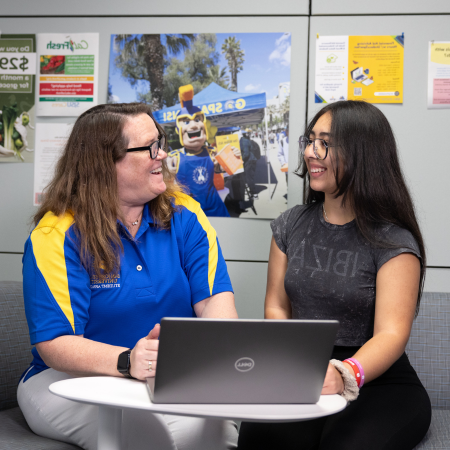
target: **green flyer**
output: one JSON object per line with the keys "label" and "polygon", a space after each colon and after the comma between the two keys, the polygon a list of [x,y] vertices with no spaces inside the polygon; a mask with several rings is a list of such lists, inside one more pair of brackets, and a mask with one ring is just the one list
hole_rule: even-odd
{"label": "green flyer", "polygon": [[35,85],[36,63],[36,40],[35,35],[18,35],[1,35],[0,42],[0,163],[13,162],[34,162],[35,128]]}

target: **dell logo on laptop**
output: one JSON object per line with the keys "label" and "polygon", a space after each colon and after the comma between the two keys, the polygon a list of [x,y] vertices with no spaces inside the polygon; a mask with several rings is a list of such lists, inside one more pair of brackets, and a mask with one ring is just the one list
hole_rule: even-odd
{"label": "dell logo on laptop", "polygon": [[236,361],[235,366],[237,370],[242,372],[246,372],[250,370],[254,367],[255,363],[252,359],[247,357],[243,357]]}

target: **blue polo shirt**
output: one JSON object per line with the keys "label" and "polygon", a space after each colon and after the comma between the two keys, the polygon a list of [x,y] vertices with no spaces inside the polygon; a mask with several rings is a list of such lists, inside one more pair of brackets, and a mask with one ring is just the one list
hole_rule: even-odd
{"label": "blue polo shirt", "polygon": [[[144,209],[142,221],[136,236],[132,239],[125,227],[119,223],[119,232],[124,249],[120,262],[120,270],[101,278],[89,273],[81,264],[78,240],[73,228],[74,216],[68,212],[58,217],[49,212],[43,217],[26,242],[23,260],[23,279],[25,308],[32,345],[64,335],[82,335],[86,338],[107,344],[133,348],[138,340],[148,335],[149,331],[164,317],[195,317],[193,305],[217,293],[232,290],[225,262],[214,230],[197,202],[187,195],[178,194],[175,201],[178,208],[172,217],[170,229],[162,230],[155,226],[147,204]],[[33,347],[33,366],[25,379],[48,368]]]}

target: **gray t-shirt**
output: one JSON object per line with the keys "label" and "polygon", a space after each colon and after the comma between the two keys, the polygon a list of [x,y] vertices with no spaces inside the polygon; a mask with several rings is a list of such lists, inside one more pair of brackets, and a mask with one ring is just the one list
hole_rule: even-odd
{"label": "gray t-shirt", "polygon": [[375,307],[376,275],[381,266],[393,257],[406,252],[415,254],[420,260],[420,252],[417,242],[409,231],[392,224],[387,224],[379,230],[382,239],[398,246],[398,248],[374,248],[358,233],[355,221],[342,225],[336,225],[326,222],[322,215],[322,202],[313,204],[296,206],[286,211],[271,223],[272,230],[275,241],[280,250],[287,255],[288,265],[284,283],[286,292],[291,302],[293,319],[326,320],[339,320],[340,326],[335,345],[346,346],[361,346],[373,336]]}

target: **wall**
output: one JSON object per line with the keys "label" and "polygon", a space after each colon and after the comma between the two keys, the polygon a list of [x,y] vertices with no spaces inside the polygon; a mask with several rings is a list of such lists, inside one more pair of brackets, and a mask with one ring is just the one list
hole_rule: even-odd
{"label": "wall", "polygon": [[[450,162],[450,145],[445,132],[450,116],[450,110],[426,110],[427,45],[429,40],[450,40],[450,4],[447,0],[421,1],[380,0],[376,2],[365,0],[355,3],[348,0],[280,0],[276,2],[262,2],[255,0],[219,2],[197,1],[194,7],[179,0],[168,2],[150,2],[142,0],[95,2],[84,0],[69,3],[53,0],[10,2],[1,0],[0,29],[2,33],[26,32],[100,32],[100,67],[99,102],[106,102],[110,35],[114,33],[227,32],[292,32],[291,97],[290,136],[300,136],[307,118],[312,116],[319,107],[313,103],[315,38],[317,32],[323,35],[350,34],[392,34],[405,33],[405,96],[403,105],[379,105],[393,126],[397,137],[404,171],[415,200],[429,255],[429,267],[426,287],[427,291],[450,291],[450,243],[446,231],[450,216],[442,193],[449,190],[450,182],[446,170]],[[242,317],[262,317],[268,256],[271,234],[268,220],[232,219],[215,218],[211,221],[217,230],[236,293],[238,311]],[[33,164],[0,164],[0,279],[21,280],[21,253],[30,229],[29,224],[32,214]],[[290,176],[288,207],[302,202],[301,180]],[[67,118],[37,118],[37,122],[73,121]],[[291,145],[291,161],[297,159],[296,148]]]}
{"label": "wall", "polygon": [[234,17],[253,16],[307,15],[309,14],[309,0],[279,0],[275,2],[262,2],[258,0],[229,0],[225,2],[198,0],[195,4],[180,0],[173,0],[166,2],[159,2],[144,0],[129,0],[125,2],[121,0],[95,1],[89,0],[78,0],[74,2],[66,2],[59,0],[41,0],[37,1],[29,0],[14,3],[2,0],[1,8],[3,17],[10,16],[30,16],[43,17],[58,16],[87,17],[91,16],[108,17],[114,16],[125,17],[147,16],[152,17],[162,16],[169,17],[180,16],[184,17],[219,16],[230,16]]}
{"label": "wall", "polygon": [[375,14],[379,15],[394,14],[404,16],[408,14],[423,15],[450,13],[450,3],[446,0],[430,0],[426,1],[420,0],[376,0],[378,1],[365,0],[357,2],[350,0],[341,0],[337,1],[329,0],[312,0],[311,7],[312,11],[312,15],[330,15],[334,16],[345,15],[357,15],[362,17]]}
{"label": "wall", "polygon": [[[450,188],[450,180],[447,169],[450,164],[450,143],[445,137],[436,144],[435,137],[444,136],[450,120],[450,109],[442,110],[427,110],[427,73],[428,41],[450,40],[450,15],[386,15],[380,16],[374,15],[379,9],[369,9],[368,2],[362,2],[366,9],[358,8],[365,11],[368,15],[353,17],[354,10],[344,2],[340,2],[339,17],[328,15],[315,15],[310,18],[309,85],[314,87],[316,35],[391,35],[404,33],[405,39],[404,68],[404,101],[403,105],[385,104],[376,105],[386,116],[391,124],[397,139],[402,167],[416,206],[416,210],[427,250],[428,275],[426,281],[426,290],[434,292],[447,291],[450,287],[450,239],[448,239],[448,225],[450,221],[450,211],[446,206],[444,197]],[[308,94],[308,118],[313,116],[322,107],[314,102],[314,90],[310,88]],[[313,1],[313,11],[334,11],[333,6],[336,2]],[[390,2],[391,6],[386,11],[398,11],[398,2]],[[439,2],[430,2],[435,10]],[[446,2],[448,12],[450,12],[450,4]],[[443,8],[444,2],[439,3]]]}

